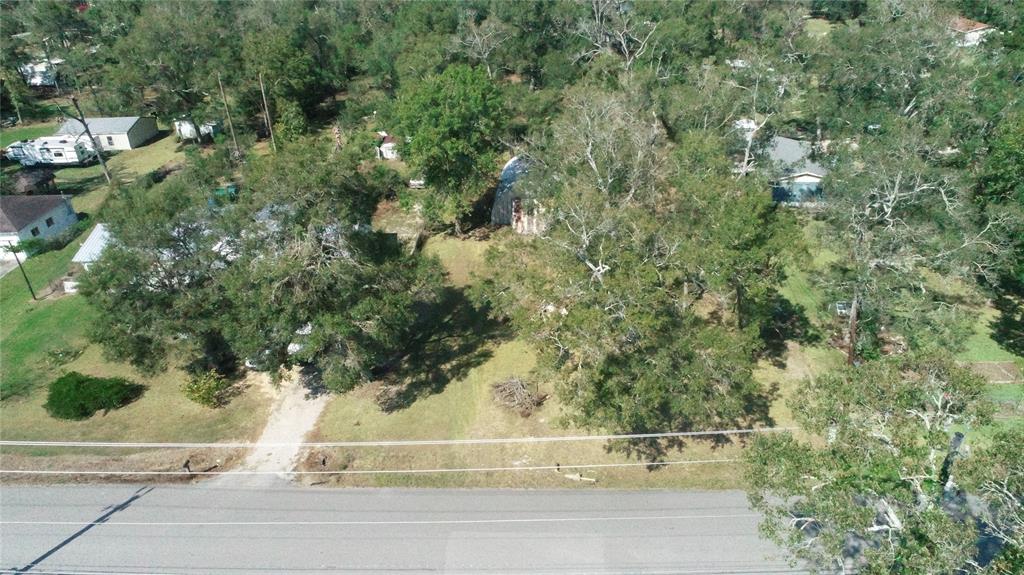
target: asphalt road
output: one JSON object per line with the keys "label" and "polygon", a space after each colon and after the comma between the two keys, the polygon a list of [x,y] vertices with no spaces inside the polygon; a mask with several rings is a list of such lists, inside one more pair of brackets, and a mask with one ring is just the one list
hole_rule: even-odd
{"label": "asphalt road", "polygon": [[378,573],[713,574],[764,574],[793,573],[771,545],[758,538],[757,519],[740,492],[699,492],[579,490],[573,491],[330,489],[287,487],[243,488],[200,485],[183,486],[4,486],[0,491],[0,564],[5,573],[202,573],[207,574]]}

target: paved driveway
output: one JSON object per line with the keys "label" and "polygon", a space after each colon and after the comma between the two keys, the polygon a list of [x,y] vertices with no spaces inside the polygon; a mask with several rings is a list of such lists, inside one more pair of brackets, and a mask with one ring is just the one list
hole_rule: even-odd
{"label": "paved driveway", "polygon": [[0,279],[9,273],[17,267],[16,259],[6,257],[6,254],[0,256]]}

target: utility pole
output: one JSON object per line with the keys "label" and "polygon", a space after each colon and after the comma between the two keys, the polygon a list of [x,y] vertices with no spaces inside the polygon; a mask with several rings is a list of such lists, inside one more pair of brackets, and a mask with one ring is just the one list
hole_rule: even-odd
{"label": "utility pole", "polygon": [[229,128],[232,138],[235,150],[235,157],[237,158],[240,154],[239,148],[233,127],[233,124],[227,102],[225,93],[221,79],[220,73],[218,73],[218,83],[222,97],[223,104]]}
{"label": "utility pole", "polygon": [[259,78],[266,122],[268,130],[270,135],[272,148],[275,153],[277,152],[276,141],[272,125],[272,120],[270,114],[266,96],[262,72],[259,73]]}
{"label": "utility pole", "polygon": [[84,115],[81,109],[76,96],[72,95],[70,99],[78,115],[76,119],[81,122],[88,137],[96,153],[100,163],[105,177],[108,184],[110,184],[112,180],[111,176],[102,153],[102,145],[97,142],[93,137]]}
{"label": "utility pole", "polygon": [[23,267],[16,251],[12,242],[8,241],[8,249],[11,251],[15,258],[19,269],[22,275],[31,294],[33,300],[38,300],[37,296],[32,287],[28,277]]}
{"label": "utility pole", "polygon": [[939,480],[943,487],[943,492],[947,494],[951,491],[954,486],[952,479],[952,468],[955,461],[959,455],[959,451],[964,439],[964,434],[960,432],[956,432],[950,440],[948,451],[941,468]]}

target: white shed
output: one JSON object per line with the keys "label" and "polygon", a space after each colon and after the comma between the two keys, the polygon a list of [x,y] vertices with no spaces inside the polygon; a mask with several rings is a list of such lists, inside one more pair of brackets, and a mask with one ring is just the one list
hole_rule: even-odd
{"label": "white shed", "polygon": [[[128,150],[140,147],[156,137],[158,133],[155,117],[120,117],[86,118],[86,122],[92,135],[100,149],[107,150]],[[68,119],[56,133],[78,137],[86,132],[80,121],[76,119]]]}

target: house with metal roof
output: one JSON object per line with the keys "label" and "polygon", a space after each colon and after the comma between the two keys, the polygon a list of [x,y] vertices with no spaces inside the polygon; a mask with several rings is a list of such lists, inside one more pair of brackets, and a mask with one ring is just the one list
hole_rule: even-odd
{"label": "house with metal roof", "polygon": [[[86,118],[86,123],[98,148],[106,151],[134,149],[144,145],[157,136],[158,132],[155,117],[114,117]],[[68,119],[58,131],[56,135],[68,135],[76,138],[85,135],[85,128],[79,119]]]}
{"label": "house with metal roof", "polygon": [[766,154],[775,166],[776,176],[772,192],[774,202],[790,205],[815,205],[822,200],[822,182],[828,172],[827,168],[816,159],[811,142],[782,137],[774,137]]}
{"label": "house with metal roof", "polygon": [[79,264],[86,269],[94,262],[98,260],[110,239],[110,234],[105,224],[100,223],[95,226],[72,259],[72,263]]}

